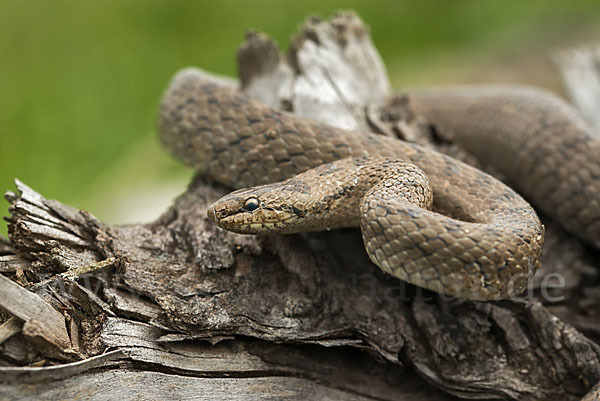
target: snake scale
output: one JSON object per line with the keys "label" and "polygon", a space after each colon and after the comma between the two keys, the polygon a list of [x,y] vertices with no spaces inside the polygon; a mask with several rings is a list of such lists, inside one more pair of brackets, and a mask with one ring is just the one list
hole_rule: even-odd
{"label": "snake scale", "polygon": [[[434,150],[378,134],[343,130],[270,108],[232,88],[213,83],[196,71],[177,75],[161,101],[158,125],[161,142],[175,156],[215,181],[232,188],[245,188],[229,194],[209,207],[208,216],[223,228],[241,233],[313,231],[360,225],[367,254],[382,270],[416,285],[449,295],[478,300],[500,299],[521,292],[540,264],[544,228],[532,207],[511,188],[487,174]],[[537,90],[508,88],[460,88],[410,94],[413,107],[431,122],[449,128],[456,140],[477,156],[493,162],[500,172],[528,198],[568,229],[596,247],[600,246],[600,144],[589,135],[589,128],[569,107],[557,98]]]}

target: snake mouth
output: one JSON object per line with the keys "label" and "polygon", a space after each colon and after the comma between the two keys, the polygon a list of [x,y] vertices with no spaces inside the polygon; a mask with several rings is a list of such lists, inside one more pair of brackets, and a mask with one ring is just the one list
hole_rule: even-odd
{"label": "snake mouth", "polygon": [[261,234],[275,231],[279,233],[289,233],[303,231],[292,224],[288,223],[296,217],[298,217],[294,214],[279,210],[267,209],[260,208],[250,212],[244,211],[233,213],[227,210],[219,210],[218,202],[209,206],[206,212],[208,219],[221,228],[240,234]]}

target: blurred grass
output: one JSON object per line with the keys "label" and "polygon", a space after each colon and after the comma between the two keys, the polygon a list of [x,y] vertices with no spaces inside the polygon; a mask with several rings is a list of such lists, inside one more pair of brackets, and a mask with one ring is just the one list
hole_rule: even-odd
{"label": "blurred grass", "polygon": [[[194,65],[219,73],[236,75],[235,52],[242,40],[245,29],[250,27],[266,32],[284,46],[304,18],[312,12],[326,17],[338,9],[354,9],[370,26],[374,42],[382,54],[394,83],[426,82],[432,74],[443,74],[445,61],[468,66],[491,55],[506,53],[513,49],[532,49],[538,44],[560,43],[568,36],[591,29],[600,22],[600,2],[579,0],[567,1],[474,0],[400,1],[242,1],[124,0],[84,1],[66,0],[44,1],[0,0],[0,190],[13,189],[12,179],[17,177],[44,195],[90,211],[110,220],[126,220],[127,210],[115,218],[115,195],[137,181],[164,182],[172,178],[185,182],[190,173],[162,153],[155,141],[154,125],[156,109],[161,93],[172,74],[181,67]],[[1,223],[0,234],[7,232]]]}

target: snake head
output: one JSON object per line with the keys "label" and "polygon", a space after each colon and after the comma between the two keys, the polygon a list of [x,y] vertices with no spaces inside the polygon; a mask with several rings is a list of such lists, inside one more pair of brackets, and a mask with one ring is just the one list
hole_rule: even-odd
{"label": "snake head", "polygon": [[254,234],[267,233],[275,230],[279,233],[289,233],[301,230],[296,224],[290,224],[293,220],[302,218],[304,212],[293,204],[281,202],[280,195],[275,195],[275,191],[279,192],[282,187],[273,185],[263,186],[239,190],[225,196],[209,206],[207,212],[208,218],[222,228],[234,232],[244,234]]}

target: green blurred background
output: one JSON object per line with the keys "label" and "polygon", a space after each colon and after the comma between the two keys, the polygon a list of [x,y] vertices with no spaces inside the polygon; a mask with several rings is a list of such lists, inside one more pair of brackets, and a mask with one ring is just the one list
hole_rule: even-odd
{"label": "green blurred background", "polygon": [[[183,191],[191,173],[163,153],[156,140],[154,124],[157,104],[168,80],[180,68],[192,65],[223,74],[236,75],[235,53],[248,27],[266,32],[284,47],[303,19],[310,13],[327,16],[339,9],[354,9],[370,25],[373,39],[383,57],[395,88],[429,84],[468,82],[516,82],[542,85],[559,92],[560,87],[548,55],[557,48],[595,40],[600,32],[600,1],[505,0],[401,1],[233,1],[115,0],[93,1],[71,0],[0,0],[0,190],[15,189],[12,180],[17,177],[44,195],[89,211],[108,222],[132,222],[150,219],[166,207],[174,196]],[[7,202],[1,201],[2,215],[6,215]],[[7,233],[3,222],[0,234]]]}

